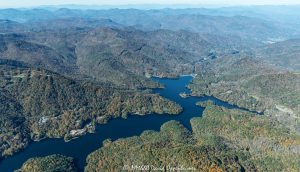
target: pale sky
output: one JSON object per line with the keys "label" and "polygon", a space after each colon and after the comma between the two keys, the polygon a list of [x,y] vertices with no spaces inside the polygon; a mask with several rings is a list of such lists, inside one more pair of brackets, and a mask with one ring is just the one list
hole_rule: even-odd
{"label": "pale sky", "polygon": [[300,4],[299,0],[0,0],[0,7],[2,8],[13,7],[34,7],[42,5],[58,5],[69,4],[92,5],[118,5],[139,4],[186,4],[209,5],[223,5],[227,6],[234,5],[281,5]]}

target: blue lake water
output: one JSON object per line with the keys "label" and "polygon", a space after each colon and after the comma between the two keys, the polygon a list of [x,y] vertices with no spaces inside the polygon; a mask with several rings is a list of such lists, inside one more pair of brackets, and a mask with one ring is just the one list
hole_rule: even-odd
{"label": "blue lake water", "polygon": [[227,107],[228,108],[238,108],[238,107],[209,96],[201,97],[189,97],[184,99],[179,96],[179,93],[183,92],[190,93],[186,86],[191,81],[192,77],[186,76],[177,79],[163,79],[155,78],[153,79],[165,85],[165,89],[155,89],[154,92],[179,104],[183,107],[183,112],[178,115],[170,115],[166,114],[162,115],[153,114],[144,116],[140,116],[134,115],[130,116],[126,119],[119,118],[113,119],[106,124],[97,126],[95,133],[85,135],[65,143],[63,139],[48,139],[37,142],[33,142],[24,150],[12,156],[8,157],[0,162],[0,172],[10,172],[20,168],[23,163],[30,158],[34,157],[43,156],[54,154],[60,154],[76,158],[78,166],[83,172],[87,155],[101,147],[104,140],[110,138],[111,140],[115,140],[121,138],[140,135],[144,130],[154,130],[159,131],[161,125],[166,122],[172,120],[180,121],[186,128],[191,129],[190,122],[190,118],[201,116],[204,109],[194,104],[199,101],[212,100],[218,105]]}

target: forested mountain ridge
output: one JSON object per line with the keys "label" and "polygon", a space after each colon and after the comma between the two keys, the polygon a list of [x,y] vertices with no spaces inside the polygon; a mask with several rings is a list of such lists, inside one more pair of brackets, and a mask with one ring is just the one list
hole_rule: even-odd
{"label": "forested mountain ridge", "polygon": [[75,136],[71,134],[70,130],[84,129],[84,132],[90,131],[85,121],[91,121],[91,128],[96,123],[106,123],[110,118],[125,117],[130,114],[142,114],[156,113],[160,114],[164,113],[177,114],[182,110],[180,106],[157,95],[144,92],[131,91],[97,85],[91,83],[80,81],[76,81],[46,70],[29,67],[19,62],[7,60],[0,60],[1,94],[1,130],[1,156],[10,155],[27,145],[30,140],[39,140],[45,138],[49,138],[63,137],[67,140]]}
{"label": "forested mountain ridge", "polygon": [[145,75],[150,76],[175,77],[182,74],[186,74],[195,73],[196,68],[195,64],[210,58],[215,58],[219,55],[226,53],[232,53],[249,48],[249,45],[238,37],[229,37],[210,34],[203,34],[193,33],[186,31],[177,31],[161,30],[145,32],[131,28],[118,28],[102,26],[94,28],[86,27],[78,30],[74,25],[69,25],[68,32],[64,32],[59,26],[49,30],[22,32],[18,34],[7,33],[0,36],[1,50],[0,54],[1,58],[17,60],[41,67],[56,72],[60,73],[72,78],[90,78],[90,80],[99,82],[132,88],[156,87],[157,85],[145,77]]}
{"label": "forested mountain ridge", "polygon": [[285,124],[293,130],[300,131],[299,129],[300,101],[299,97],[300,93],[300,76],[297,72],[282,70],[257,59],[244,57],[225,57],[223,58],[214,60],[209,62],[202,66],[202,70],[193,80],[189,86],[193,92],[194,95],[210,95],[248,109],[260,112],[264,112],[264,115],[269,115]]}
{"label": "forested mountain ridge", "polygon": [[298,71],[300,71],[300,39],[291,39],[289,40],[283,41],[267,45],[262,47],[255,50],[257,58],[259,58],[269,63],[287,70]]}

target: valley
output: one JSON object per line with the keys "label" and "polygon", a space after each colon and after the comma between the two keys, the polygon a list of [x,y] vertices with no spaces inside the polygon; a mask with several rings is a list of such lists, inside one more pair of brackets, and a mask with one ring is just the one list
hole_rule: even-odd
{"label": "valley", "polygon": [[300,7],[278,6],[283,13],[271,12],[276,6],[173,9],[90,9],[58,8],[54,7],[14,9],[0,9],[0,171],[8,172],[55,171],[140,171],[142,167],[150,170],[170,171],[183,169],[194,171],[300,171],[300,146],[300,33],[298,20]]}

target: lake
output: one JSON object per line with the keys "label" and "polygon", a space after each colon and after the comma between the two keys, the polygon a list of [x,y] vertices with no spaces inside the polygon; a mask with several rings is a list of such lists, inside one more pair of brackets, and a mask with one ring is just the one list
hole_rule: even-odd
{"label": "lake", "polygon": [[161,125],[170,120],[175,120],[179,121],[187,128],[191,130],[190,121],[191,118],[201,116],[204,109],[201,107],[194,105],[199,101],[213,100],[218,105],[230,108],[238,108],[238,107],[212,97],[207,96],[203,97],[196,97],[180,98],[179,93],[183,92],[190,93],[186,86],[193,78],[189,76],[185,76],[178,79],[168,79],[152,78],[155,80],[165,85],[165,89],[154,89],[153,92],[158,94],[179,104],[183,107],[183,112],[178,115],[171,115],[165,114],[161,115],[153,114],[142,116],[132,115],[125,119],[119,118],[110,120],[107,124],[97,125],[95,133],[90,133],[65,143],[63,139],[46,139],[39,142],[33,142],[24,150],[12,156],[8,157],[0,162],[0,172],[10,172],[20,168],[25,161],[32,157],[45,156],[53,154],[60,154],[76,158],[78,166],[83,172],[87,155],[101,147],[104,140],[110,138],[111,140],[115,140],[121,138],[140,135],[144,130],[154,130],[159,131]]}

